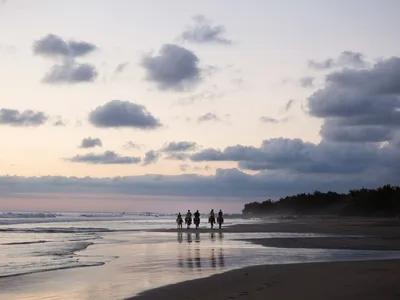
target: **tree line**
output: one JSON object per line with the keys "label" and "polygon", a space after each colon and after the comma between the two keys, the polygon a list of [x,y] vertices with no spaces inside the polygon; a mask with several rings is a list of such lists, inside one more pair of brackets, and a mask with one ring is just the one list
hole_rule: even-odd
{"label": "tree line", "polygon": [[375,189],[368,189],[364,188],[355,190],[351,190],[347,193],[325,192],[316,191],[313,193],[303,193],[291,196],[287,196],[276,201],[269,199],[263,202],[254,202],[245,204],[242,214],[260,215],[273,214],[292,214],[301,215],[322,214],[331,215],[390,216],[400,216],[400,186],[385,185]]}

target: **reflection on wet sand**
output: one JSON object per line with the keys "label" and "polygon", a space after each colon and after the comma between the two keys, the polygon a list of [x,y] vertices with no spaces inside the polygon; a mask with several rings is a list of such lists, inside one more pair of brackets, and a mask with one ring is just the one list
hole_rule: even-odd
{"label": "reflection on wet sand", "polygon": [[[216,234],[212,233],[208,236],[213,246],[209,247],[202,247],[200,242],[201,240],[200,233],[195,233],[194,242],[196,243],[193,243],[192,233],[186,233],[186,239],[187,244],[179,246],[177,255],[178,265],[179,268],[184,268],[192,270],[196,269],[201,272],[202,267],[208,266],[214,269],[219,268],[224,268],[225,266],[224,249],[222,245],[224,236],[223,237],[223,233]],[[179,231],[178,236],[178,243],[182,244],[184,239],[183,237],[183,233]],[[209,262],[208,264],[204,265],[205,260]],[[218,236],[218,243],[217,241]],[[217,242],[216,244],[213,243]]]}

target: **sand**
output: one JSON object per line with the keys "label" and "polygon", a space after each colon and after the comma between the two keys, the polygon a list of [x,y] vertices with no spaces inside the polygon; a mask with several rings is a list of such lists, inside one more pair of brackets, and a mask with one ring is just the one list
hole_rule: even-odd
{"label": "sand", "polygon": [[298,264],[254,267],[236,270],[202,279],[175,284],[146,292],[133,299],[153,300],[184,299],[192,300],[203,299],[221,299],[288,300],[292,299],[299,300],[326,300],[330,299],[351,300],[400,300],[400,261],[372,261],[370,262],[326,263]]}
{"label": "sand", "polygon": [[[148,291],[131,299],[166,299],[244,299],[270,299],[275,300],[302,299],[313,300],[328,299],[353,300],[357,299],[370,300],[383,300],[400,299],[400,260],[383,260],[377,261],[319,263],[256,266],[224,273],[201,279],[184,282]],[[400,219],[335,218],[314,218],[298,218],[287,220],[283,223],[270,223],[250,225],[241,225],[224,228],[223,232],[280,232],[321,233],[355,235],[361,235],[366,237],[314,238],[287,238],[259,239],[250,241],[267,246],[297,248],[361,249],[382,250],[400,250]],[[202,233],[209,229],[201,229]]]}

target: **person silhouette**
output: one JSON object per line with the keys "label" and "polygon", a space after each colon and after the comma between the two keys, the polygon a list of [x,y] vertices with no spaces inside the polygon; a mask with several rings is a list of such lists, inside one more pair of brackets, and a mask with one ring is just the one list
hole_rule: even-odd
{"label": "person silhouette", "polygon": [[182,226],[183,220],[180,212],[179,211],[176,221],[178,225],[178,228],[182,229]]}
{"label": "person silhouette", "polygon": [[221,229],[221,227],[224,221],[223,217],[223,213],[221,209],[220,209],[218,213],[218,216],[217,221],[219,225],[219,229]]}

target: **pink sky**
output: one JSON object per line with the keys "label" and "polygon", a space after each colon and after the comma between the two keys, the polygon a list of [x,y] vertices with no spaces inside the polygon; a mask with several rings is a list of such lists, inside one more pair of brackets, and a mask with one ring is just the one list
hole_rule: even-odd
{"label": "pink sky", "polygon": [[227,198],[187,197],[163,196],[137,196],[115,195],[77,194],[33,194],[27,195],[19,194],[19,197],[9,198],[0,198],[0,211],[83,211],[120,212],[124,211],[131,212],[166,212],[170,213],[181,212],[186,212],[188,208],[192,211],[198,209],[204,212],[208,212],[211,208],[220,209],[228,213],[233,213],[240,212],[243,208],[244,203],[249,201]]}

